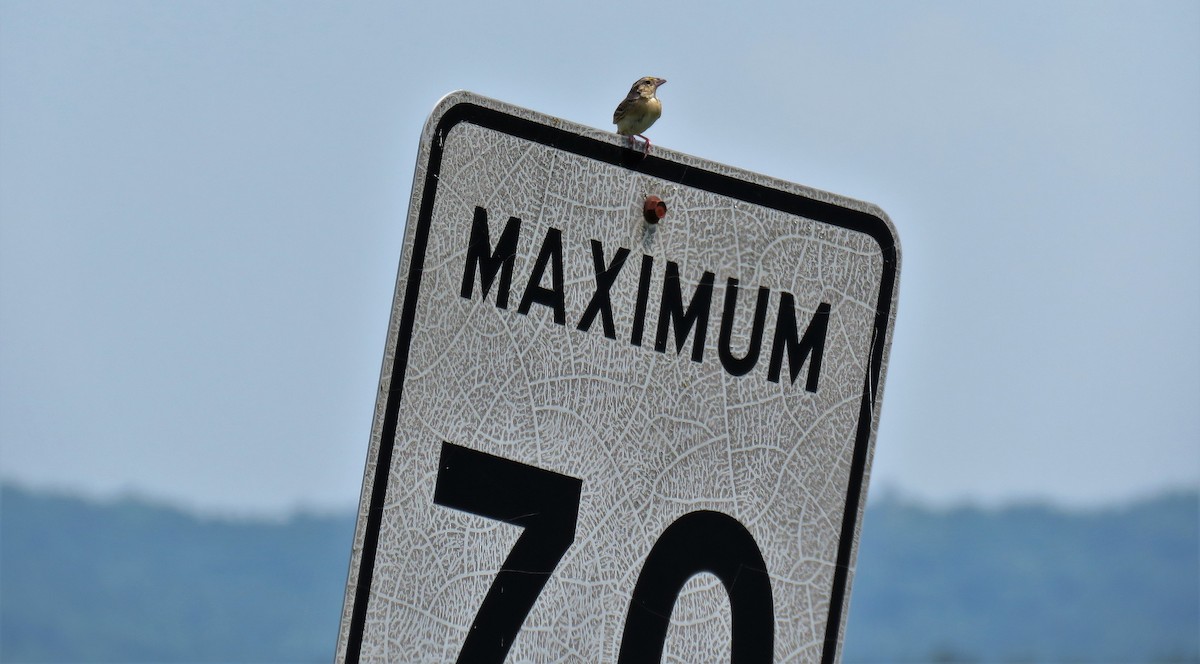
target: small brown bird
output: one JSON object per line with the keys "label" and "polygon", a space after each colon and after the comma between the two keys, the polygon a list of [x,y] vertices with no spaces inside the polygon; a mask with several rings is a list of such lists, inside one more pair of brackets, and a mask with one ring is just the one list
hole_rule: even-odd
{"label": "small brown bird", "polygon": [[657,88],[667,82],[665,79],[648,76],[640,79],[634,83],[625,99],[619,104],[614,112],[613,121],[617,126],[617,134],[629,136],[631,141],[635,135],[645,141],[645,153],[649,154],[652,141],[642,134],[662,115],[662,105],[656,96]]}

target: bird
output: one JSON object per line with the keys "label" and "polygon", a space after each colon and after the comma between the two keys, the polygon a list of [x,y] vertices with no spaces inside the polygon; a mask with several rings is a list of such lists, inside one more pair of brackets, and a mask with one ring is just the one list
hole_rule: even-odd
{"label": "bird", "polygon": [[645,141],[645,154],[649,154],[652,141],[642,134],[662,115],[662,105],[656,94],[658,87],[666,83],[665,79],[649,76],[638,79],[633,85],[629,92],[614,111],[613,123],[617,125],[617,134],[630,137],[632,143],[634,135]]}

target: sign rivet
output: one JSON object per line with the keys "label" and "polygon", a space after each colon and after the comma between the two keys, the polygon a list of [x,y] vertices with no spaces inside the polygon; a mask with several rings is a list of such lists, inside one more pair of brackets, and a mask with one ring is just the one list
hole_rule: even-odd
{"label": "sign rivet", "polygon": [[664,218],[667,212],[667,205],[657,196],[651,195],[646,197],[644,204],[644,216],[646,221],[653,224]]}

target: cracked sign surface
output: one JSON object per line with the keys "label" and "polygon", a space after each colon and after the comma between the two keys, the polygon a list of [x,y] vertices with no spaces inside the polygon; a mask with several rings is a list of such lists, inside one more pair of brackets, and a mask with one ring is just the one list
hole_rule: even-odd
{"label": "cracked sign surface", "polygon": [[[738,661],[829,662],[838,659],[895,310],[900,252],[893,226],[874,206],[662,149],[645,156],[622,138],[460,91],[440,101],[424,129],[385,355],[337,652],[338,662]],[[670,210],[661,224],[647,224],[641,207],[648,194],[662,197]]]}

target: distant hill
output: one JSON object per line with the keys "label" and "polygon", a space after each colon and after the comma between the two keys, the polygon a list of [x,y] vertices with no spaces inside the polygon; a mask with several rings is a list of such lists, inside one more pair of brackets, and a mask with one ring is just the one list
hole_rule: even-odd
{"label": "distant hill", "polygon": [[991,510],[972,508],[932,510],[889,500],[869,506],[865,519],[846,635],[844,662],[972,661],[995,662],[1200,662],[1200,493],[1176,493],[1120,508],[1082,512],[1060,511],[1037,505]]}
{"label": "distant hill", "polygon": [[[870,506],[866,517],[845,645],[845,662],[1200,662],[1200,495],[1189,491],[1116,509],[1075,513],[1035,506],[990,510],[968,508],[933,510],[890,499]],[[209,519],[135,500],[100,503],[0,485],[0,662],[329,662],[333,655],[353,527],[353,516],[296,516],[285,521]]]}
{"label": "distant hill", "polygon": [[180,511],[133,500],[99,503],[2,487],[0,491],[0,662],[330,662],[333,657],[354,522],[352,514],[330,517],[298,516],[283,522],[202,519]]}

